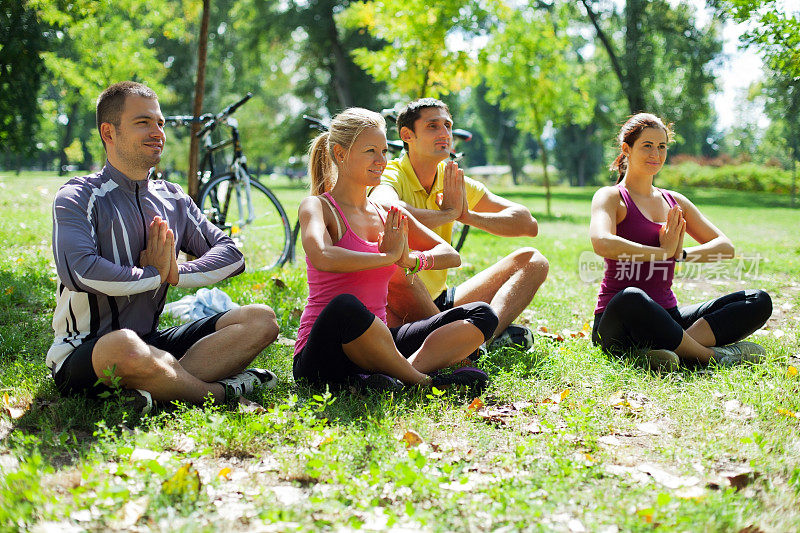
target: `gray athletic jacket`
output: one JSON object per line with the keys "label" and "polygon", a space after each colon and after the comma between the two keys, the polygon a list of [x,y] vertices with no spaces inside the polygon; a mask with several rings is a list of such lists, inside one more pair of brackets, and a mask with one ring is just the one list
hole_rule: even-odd
{"label": "gray athletic jacket", "polygon": [[45,360],[54,375],[68,355],[81,343],[125,327],[141,335],[155,331],[165,301],[168,284],[162,284],[157,270],[154,266],[138,267],[140,253],[146,246],[147,228],[155,216],[162,216],[174,233],[176,248],[199,258],[179,265],[179,287],[196,287],[212,284],[244,271],[244,259],[234,242],[210,222],[178,185],[162,180],[133,181],[108,163],[96,174],[71,179],[57,192],[53,207],[53,251],[58,277],[57,304],[53,319],[55,338]]}

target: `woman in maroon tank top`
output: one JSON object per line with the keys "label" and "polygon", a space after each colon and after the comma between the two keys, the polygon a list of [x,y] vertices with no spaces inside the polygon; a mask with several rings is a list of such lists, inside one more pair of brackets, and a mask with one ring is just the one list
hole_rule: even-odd
{"label": "woman in maroon tank top", "polygon": [[400,209],[393,207],[387,212],[367,199],[367,188],[378,185],[386,163],[387,146],[384,119],[378,114],[361,108],[349,108],[333,118],[329,131],[315,138],[309,153],[309,170],[313,194],[302,201],[299,208],[299,219],[308,272],[309,298],[301,319],[293,363],[294,378],[318,385],[350,383],[389,390],[416,384],[485,386],[488,376],[476,368],[461,368],[447,375],[435,372],[472,355],[497,327],[497,316],[487,304],[479,302],[456,307],[425,320],[389,329],[386,324],[386,302],[389,279],[398,267],[410,269],[412,273],[420,269],[456,267],[461,263],[458,253],[437,235]]}
{"label": "woman in maroon tank top", "polygon": [[[769,294],[760,290],[740,291],[703,303],[679,307],[671,288],[675,262],[685,261],[700,262],[718,261],[733,258],[734,248],[729,238],[707,218],[684,195],[655,187],[652,180],[664,165],[668,146],[672,139],[671,127],[652,114],[641,113],[630,117],[622,127],[618,137],[620,152],[610,169],[619,173],[617,184],[599,189],[592,199],[590,235],[595,253],[605,258],[606,267],[596,308],[592,338],[604,351],[617,355],[630,355],[652,369],[676,370],[681,361],[704,364],[712,362],[727,366],[745,361],[756,362],[764,358],[764,349],[755,343],[740,341],[763,325],[771,314],[772,306]],[[683,248],[686,233],[700,244]]]}

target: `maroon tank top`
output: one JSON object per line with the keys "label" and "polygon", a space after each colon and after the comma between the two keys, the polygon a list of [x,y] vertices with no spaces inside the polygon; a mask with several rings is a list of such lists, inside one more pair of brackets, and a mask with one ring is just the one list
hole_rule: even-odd
{"label": "maroon tank top", "polygon": [[[677,306],[677,301],[671,288],[674,274],[675,261],[671,259],[664,261],[636,261],[634,256],[627,260],[619,260],[605,259],[605,272],[601,285],[595,315],[603,312],[613,296],[627,287],[636,287],[641,289],[666,310]],[[616,227],[616,234],[625,239],[647,246],[659,247],[659,231],[662,225],[646,218],[634,203],[627,190],[621,183],[617,187],[627,210],[626,216]],[[668,190],[658,189],[670,207],[678,205]]]}

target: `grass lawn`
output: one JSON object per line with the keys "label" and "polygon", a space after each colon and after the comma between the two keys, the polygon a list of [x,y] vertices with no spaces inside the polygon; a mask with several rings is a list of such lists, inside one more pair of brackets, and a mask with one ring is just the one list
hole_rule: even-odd
{"label": "grass lawn", "polygon": [[[133,417],[115,397],[102,403],[58,396],[43,360],[52,338],[55,281],[50,245],[52,196],[64,180],[39,173],[0,174],[0,351],[0,530],[149,530],[172,531],[365,529],[441,530],[672,531],[791,531],[800,529],[800,380],[797,353],[800,312],[799,210],[788,209],[788,199],[771,195],[709,190],[685,191],[736,244],[738,258],[710,269],[681,272],[674,288],[681,303],[692,303],[746,287],[767,289],[773,297],[774,313],[767,326],[754,337],[768,348],[769,361],[763,365],[654,375],[603,355],[580,333],[589,329],[599,281],[591,279],[592,258],[587,233],[591,190],[557,189],[553,197],[554,217],[543,217],[544,195],[540,187],[497,191],[530,207],[540,222],[540,236],[533,240],[495,238],[477,231],[469,236],[455,281],[468,277],[519,246],[535,245],[550,259],[550,277],[520,320],[538,331],[532,351],[496,350],[478,364],[492,375],[492,386],[478,399],[458,393],[418,392],[365,396],[352,392],[332,394],[296,386],[291,379],[291,348],[307,293],[303,262],[279,271],[248,273],[219,284],[237,303],[265,302],[278,312],[282,336],[255,363],[278,372],[280,387],[248,396],[252,402],[224,408],[179,406],[142,419]],[[302,190],[279,189],[293,220]],[[172,290],[171,301],[186,292]]]}

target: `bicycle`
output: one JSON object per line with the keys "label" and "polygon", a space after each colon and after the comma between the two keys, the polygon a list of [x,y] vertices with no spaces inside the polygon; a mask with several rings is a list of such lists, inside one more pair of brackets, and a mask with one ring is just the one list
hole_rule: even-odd
{"label": "bicycle", "polygon": [[[458,252],[463,246],[469,231],[470,226],[455,222],[453,229],[451,243]],[[318,118],[307,115],[303,115],[303,119],[306,121],[309,128],[318,130],[324,132],[328,132],[328,125]],[[398,157],[403,153],[404,147],[403,141],[399,140],[387,140],[387,145],[389,150],[393,156]],[[292,248],[290,254],[290,261],[295,261],[295,250],[299,233],[299,219],[295,224],[291,236]],[[461,140],[468,141],[472,139],[472,133],[466,130],[460,129],[453,129],[453,137]],[[380,113],[387,119],[396,123],[396,119],[395,109],[383,109]],[[450,159],[457,161],[463,157],[463,153],[450,152]]]}
{"label": "bicycle", "polygon": [[[274,193],[265,185],[249,174],[238,131],[238,121],[230,116],[253,96],[250,92],[242,99],[228,106],[216,114],[204,114],[199,117],[189,116],[165,116],[165,122],[172,126],[187,126],[197,122],[202,123],[203,127],[196,135],[204,141],[198,173],[200,188],[197,204],[209,221],[228,234],[234,241],[245,257],[248,270],[261,270],[281,266],[289,259],[292,247],[290,224],[284,208]],[[221,125],[227,126],[231,132],[229,136],[214,144],[211,134]],[[233,155],[231,159],[220,162],[215,153],[233,145]]]}

